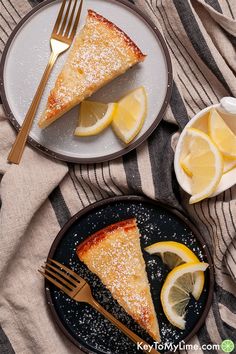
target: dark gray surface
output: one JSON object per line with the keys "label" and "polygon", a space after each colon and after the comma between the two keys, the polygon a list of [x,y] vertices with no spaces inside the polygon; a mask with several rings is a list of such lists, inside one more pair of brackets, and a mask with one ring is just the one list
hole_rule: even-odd
{"label": "dark gray surface", "polygon": [[9,340],[5,334],[1,327],[0,328],[0,354],[13,354],[15,353],[9,341]]}

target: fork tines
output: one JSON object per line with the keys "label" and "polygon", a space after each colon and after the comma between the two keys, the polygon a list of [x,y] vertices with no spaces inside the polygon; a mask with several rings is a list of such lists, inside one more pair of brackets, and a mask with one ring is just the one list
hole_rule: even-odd
{"label": "fork tines", "polygon": [[81,287],[86,283],[84,279],[83,279],[77,274],[73,271],[60,263],[54,260],[49,258],[47,263],[42,267],[44,271],[40,270],[39,271],[42,275],[56,286],[69,295],[76,289],[80,288]]}
{"label": "fork tines", "polygon": [[80,16],[82,8],[83,2],[83,0],[81,0],[77,11],[77,14],[74,21],[73,28],[72,25],[73,21],[78,2],[77,0],[74,0],[74,4],[72,9],[71,11],[71,6],[73,2],[73,0],[69,0],[66,8],[66,4],[67,0],[63,0],[53,31],[54,36],[64,36],[72,40],[74,36],[76,31]]}

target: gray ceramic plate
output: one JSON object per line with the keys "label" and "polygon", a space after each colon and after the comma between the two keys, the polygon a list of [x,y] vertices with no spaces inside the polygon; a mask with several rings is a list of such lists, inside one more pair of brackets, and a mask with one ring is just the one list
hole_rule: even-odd
{"label": "gray ceramic plate", "polygon": [[[104,102],[111,102],[118,99],[128,91],[142,85],[146,88],[148,99],[148,114],[144,126],[135,141],[127,147],[118,140],[110,128],[98,136],[87,138],[74,137],[73,132],[76,126],[78,111],[78,107],[73,109],[45,130],[41,130],[37,125],[39,117],[45,106],[48,94],[54,83],[56,78],[66,59],[68,52],[62,55],[59,59],[50,78],[37,113],[33,127],[30,134],[29,142],[46,153],[62,160],[78,162],[95,162],[108,160],[122,155],[136,147],[146,139],[156,127],[162,118],[171,94],[172,78],[171,63],[167,47],[158,29],[140,12],[130,2],[117,0],[85,0],[78,30],[84,25],[87,12],[90,8],[103,15],[116,24],[130,36],[147,56],[145,61],[131,69],[125,74],[118,78],[95,94],[92,99]],[[0,73],[1,95],[5,109],[14,126],[18,129],[21,125],[39,82],[50,55],[49,38],[62,1],[46,0],[40,5],[33,9],[20,23],[11,35],[3,54]]]}

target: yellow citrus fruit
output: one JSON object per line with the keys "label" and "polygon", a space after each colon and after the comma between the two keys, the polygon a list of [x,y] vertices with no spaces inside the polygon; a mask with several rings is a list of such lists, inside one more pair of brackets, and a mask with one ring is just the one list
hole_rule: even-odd
{"label": "yellow citrus fruit", "polygon": [[185,328],[186,320],[185,322],[186,307],[190,299],[189,295],[193,289],[193,282],[192,280],[195,273],[202,272],[206,270],[209,264],[202,262],[197,262],[195,263],[185,263],[176,267],[168,274],[166,279],[161,290],[161,301],[164,313],[171,324],[183,330]]}
{"label": "yellow citrus fruit", "polygon": [[[216,189],[222,176],[223,172],[223,159],[222,155],[217,147],[209,137],[208,135],[194,128],[188,128],[184,140],[185,150],[186,152],[185,159],[187,155],[187,167],[191,172],[191,191],[192,196],[189,201],[191,205],[192,204],[200,201],[212,195]],[[183,165],[184,159],[180,159],[182,160],[182,167]]]}
{"label": "yellow citrus fruit", "polygon": [[190,177],[192,177],[193,174],[191,170],[191,164],[190,159],[191,155],[189,152],[189,154],[185,156],[183,160],[180,161],[180,164],[185,173]]}
{"label": "yellow citrus fruit", "polygon": [[118,105],[114,115],[112,123],[112,127],[116,135],[126,144],[130,143],[137,135],[141,129],[144,123],[147,111],[147,98],[146,93],[144,87],[140,87],[132,91],[120,100],[118,101]]}
{"label": "yellow citrus fruit", "polygon": [[[171,269],[184,263],[195,263],[200,261],[196,255],[188,247],[181,243],[173,241],[163,241],[150,245],[144,249],[150,254],[156,254],[161,257],[162,261]],[[193,280],[193,288],[191,293],[197,301],[198,300],[202,292],[204,284],[204,272],[197,272]]]}
{"label": "yellow citrus fruit", "polygon": [[211,138],[217,146],[222,153],[223,154],[228,157],[235,158],[236,160],[236,136],[233,132],[228,126],[218,112],[214,109],[212,109],[212,110],[209,117],[209,133]]}
{"label": "yellow citrus fruit", "polygon": [[[225,156],[223,156],[223,174],[227,173],[235,167],[236,167],[236,159],[229,158]],[[192,173],[190,163],[190,154],[187,154],[184,159],[180,161],[180,164],[185,173],[190,177],[192,177]]]}
{"label": "yellow citrus fruit", "polygon": [[107,104],[98,102],[88,101],[83,101],[80,105],[79,118],[79,122],[74,134],[78,136],[92,136],[98,134],[108,127],[111,123],[115,112],[117,107],[117,103],[111,103]]}
{"label": "yellow citrus fruit", "polygon": [[228,172],[234,168],[236,167],[236,159],[233,159],[225,156],[223,157],[224,161],[224,168],[223,172],[224,174]]}

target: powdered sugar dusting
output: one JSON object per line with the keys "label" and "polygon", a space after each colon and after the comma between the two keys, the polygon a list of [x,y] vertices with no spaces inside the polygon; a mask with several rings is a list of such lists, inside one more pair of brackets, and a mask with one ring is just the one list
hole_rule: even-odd
{"label": "powdered sugar dusting", "polygon": [[144,56],[132,41],[119,29],[113,24],[101,16],[90,10],[89,11],[85,26],[76,38],[68,58],[56,82],[55,87],[51,92],[48,100],[48,104],[45,113],[49,118],[67,107],[70,108],[79,103],[110,81],[123,73],[129,68],[139,61],[143,60]]}
{"label": "powdered sugar dusting", "polygon": [[[160,304],[160,291],[168,270],[159,257],[145,253],[144,248],[152,243],[163,240],[174,240],[185,244],[192,249],[201,260],[207,261],[204,249],[196,239],[190,228],[173,214],[161,207],[154,206],[148,203],[135,202],[131,200],[125,202],[121,201],[97,208],[75,222],[63,239],[57,249],[54,258],[69,266],[90,283],[95,298],[103,307],[146,341],[152,344],[152,339],[138,325],[118,304],[96,275],[89,271],[85,265],[81,263],[75,253],[75,247],[89,235],[113,223],[133,217],[137,219],[138,224],[141,235],[140,242],[145,262],[153,300],[159,323],[162,342],[177,344],[183,340],[199,319],[204,309],[208,293],[208,285],[207,280],[202,296],[198,302],[191,298],[187,311],[187,329],[182,331],[174,327],[167,321]],[[54,306],[63,324],[74,337],[89,350],[113,354],[138,354],[136,346],[112,325],[88,305],[75,302],[50,285]],[[119,242],[115,238],[114,242]]]}
{"label": "powdered sugar dusting", "polygon": [[102,281],[111,292],[114,298],[125,308],[127,312],[134,316],[139,324],[143,326],[155,336],[158,336],[157,324],[155,320],[155,313],[152,302],[146,271],[139,240],[140,235],[137,227],[135,219],[129,219],[121,225],[122,223],[114,224],[113,229],[109,227],[94,235],[88,238],[87,242],[78,249],[79,257],[88,266],[91,271],[99,276]]}

